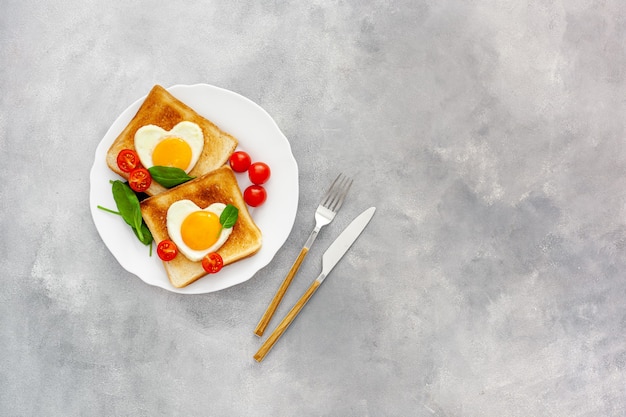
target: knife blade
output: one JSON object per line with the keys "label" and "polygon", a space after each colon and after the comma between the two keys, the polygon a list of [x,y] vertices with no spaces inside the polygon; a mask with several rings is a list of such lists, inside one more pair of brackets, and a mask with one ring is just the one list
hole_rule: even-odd
{"label": "knife blade", "polygon": [[370,221],[376,209],[375,207],[370,207],[354,219],[334,241],[325,252],[322,257],[322,271],[283,319],[277,326],[272,333],[261,346],[253,358],[260,363],[282,335],[328,275],[360,235]]}
{"label": "knife blade", "polygon": [[356,240],[372,218],[376,208],[374,207],[370,207],[354,219],[329,247],[322,256],[322,273],[316,278],[322,282]]}

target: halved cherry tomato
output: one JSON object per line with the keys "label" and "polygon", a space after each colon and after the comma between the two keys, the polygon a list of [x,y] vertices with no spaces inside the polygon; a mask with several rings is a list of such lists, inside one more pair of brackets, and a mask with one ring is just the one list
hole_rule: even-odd
{"label": "halved cherry tomato", "polygon": [[260,185],[251,185],[245,189],[243,194],[245,202],[251,207],[255,207],[259,206],[264,203],[267,197],[266,191],[264,187]]}
{"label": "halved cherry tomato", "polygon": [[130,172],[128,180],[130,188],[134,191],[139,192],[144,192],[150,187],[152,180],[151,176],[148,170],[144,168],[136,168]]}
{"label": "halved cherry tomato", "polygon": [[251,164],[248,170],[248,174],[250,181],[254,184],[260,185],[263,184],[269,180],[271,173],[270,169],[268,165],[262,162],[256,162]]}
{"label": "halved cherry tomato", "polygon": [[120,169],[124,172],[130,172],[141,165],[140,160],[137,154],[134,150],[128,149],[123,149],[118,153],[117,160],[117,164]]}
{"label": "halved cherry tomato", "polygon": [[223,261],[222,256],[215,252],[213,252],[206,255],[202,260],[202,266],[205,271],[210,274],[219,272],[223,266]]}
{"label": "halved cherry tomato", "polygon": [[231,168],[236,172],[243,172],[247,171],[250,166],[251,162],[250,155],[243,151],[237,151],[232,154],[229,160]]}
{"label": "halved cherry tomato", "polygon": [[175,258],[178,253],[178,249],[176,245],[173,241],[167,239],[160,242],[157,247],[157,254],[161,260],[166,261],[170,261]]}

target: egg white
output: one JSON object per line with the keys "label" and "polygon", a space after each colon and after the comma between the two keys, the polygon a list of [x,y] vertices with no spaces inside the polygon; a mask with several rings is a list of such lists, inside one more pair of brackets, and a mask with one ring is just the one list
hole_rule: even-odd
{"label": "egg white", "polygon": [[232,231],[232,228],[223,228],[216,243],[209,248],[201,251],[191,249],[183,242],[181,231],[181,226],[185,218],[193,212],[202,210],[206,211],[210,211],[214,213],[219,217],[226,206],[224,203],[214,203],[203,209],[199,207],[193,202],[189,200],[180,200],[173,203],[169,208],[167,212],[166,221],[167,230],[171,240],[176,244],[180,252],[190,260],[194,262],[201,261],[208,253],[215,252],[226,242]]}
{"label": "egg white", "polygon": [[204,146],[204,138],[202,130],[198,124],[187,121],[183,121],[175,125],[169,132],[156,125],[144,125],[135,132],[134,143],[135,149],[143,166],[147,168],[154,166],[152,158],[152,153],[159,142],[166,138],[175,136],[180,138],[187,142],[191,148],[192,154],[191,160],[189,165],[184,171],[188,173],[193,169],[199,158]]}

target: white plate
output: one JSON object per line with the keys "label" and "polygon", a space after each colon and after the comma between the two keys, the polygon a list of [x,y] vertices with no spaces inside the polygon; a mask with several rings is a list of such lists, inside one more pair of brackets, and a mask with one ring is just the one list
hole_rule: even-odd
{"label": "white plate", "polygon": [[[135,115],[145,97],[140,98],[127,108],[115,121],[97,147],[90,175],[90,209],[97,229],[106,246],[125,269],[147,283],[174,292],[188,294],[199,294],[221,290],[248,280],[259,270],[269,264],[290,233],[295,219],[299,197],[298,169],[288,141],[269,114],[254,102],[234,92],[206,84],[178,85],[168,88],[169,92],[239,140],[238,149],[249,153],[253,161],[262,161],[270,165],[272,175],[269,181],[264,185],[268,195],[265,203],[257,208],[249,208],[250,213],[263,234],[263,244],[261,250],[253,256],[225,267],[217,274],[204,277],[184,288],[178,289],[171,285],[154,247],[150,257],[149,247],[140,243],[129,226],[119,216],[97,209],[98,204],[115,210],[116,206],[112,196],[110,180],[121,178],[107,167],[105,159],[108,149],[119,134]],[[247,174],[236,174],[241,189],[245,190],[250,183]]]}

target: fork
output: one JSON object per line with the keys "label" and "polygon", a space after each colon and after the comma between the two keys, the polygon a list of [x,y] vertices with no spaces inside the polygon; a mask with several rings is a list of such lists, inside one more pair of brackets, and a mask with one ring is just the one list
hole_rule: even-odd
{"label": "fork", "polygon": [[328,225],[334,218],[338,211],[341,207],[352,183],[352,179],[340,173],[327,192],[323,197],[315,213],[315,220],[316,224],[287,275],[284,279],[262,317],[257,326],[254,332],[257,336],[262,336],[269,323],[286,292],[322,227]]}

